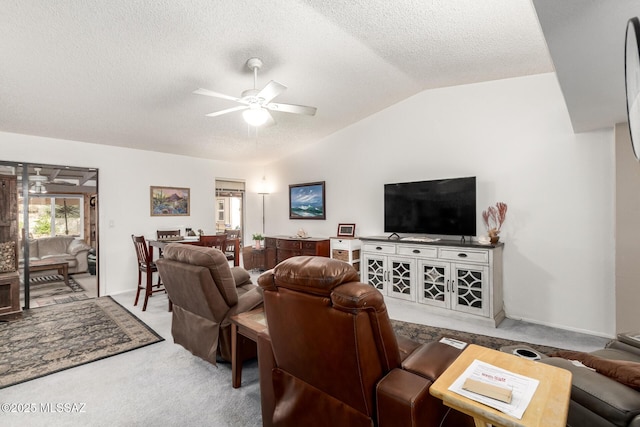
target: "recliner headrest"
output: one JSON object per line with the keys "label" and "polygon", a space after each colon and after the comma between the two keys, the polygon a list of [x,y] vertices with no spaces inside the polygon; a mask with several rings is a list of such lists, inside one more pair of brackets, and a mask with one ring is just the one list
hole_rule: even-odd
{"label": "recliner headrest", "polygon": [[264,273],[258,278],[258,283],[263,289],[272,290],[279,287],[325,296],[329,296],[334,288],[344,283],[360,281],[358,273],[349,263],[324,257],[308,256],[298,256],[286,260],[278,264],[275,268]]}
{"label": "recliner headrest", "polygon": [[167,259],[173,260],[184,263],[206,267],[210,267],[218,264],[227,263],[226,256],[219,251],[212,248],[192,245],[188,245],[177,243],[169,243],[163,250],[164,257]]}
{"label": "recliner headrest", "polygon": [[175,243],[170,243],[163,249],[164,259],[206,268],[210,271],[211,276],[213,280],[223,296],[227,305],[232,306],[236,305],[238,301],[238,297],[235,280],[225,255],[219,250],[214,248]]}

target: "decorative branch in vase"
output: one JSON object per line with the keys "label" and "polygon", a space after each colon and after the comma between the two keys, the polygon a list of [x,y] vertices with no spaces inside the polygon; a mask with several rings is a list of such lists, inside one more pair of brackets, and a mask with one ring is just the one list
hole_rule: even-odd
{"label": "decorative branch in vase", "polygon": [[482,213],[483,220],[491,243],[494,244],[499,241],[499,235],[502,225],[506,219],[506,216],[508,208],[507,203],[499,202],[494,206],[490,206],[484,211]]}

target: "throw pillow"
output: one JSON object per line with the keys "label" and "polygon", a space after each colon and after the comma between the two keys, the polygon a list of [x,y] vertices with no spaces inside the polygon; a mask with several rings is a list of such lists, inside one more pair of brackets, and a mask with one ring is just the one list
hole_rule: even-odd
{"label": "throw pillow", "polygon": [[552,357],[559,357],[571,360],[575,360],[579,361],[589,368],[593,368],[597,372],[610,378],[620,383],[640,391],[640,363],[620,360],[609,360],[586,353],[575,351],[559,351],[550,355]]}
{"label": "throw pillow", "polygon": [[0,243],[0,273],[11,272],[16,271],[15,258],[15,242],[13,241],[8,242]]}

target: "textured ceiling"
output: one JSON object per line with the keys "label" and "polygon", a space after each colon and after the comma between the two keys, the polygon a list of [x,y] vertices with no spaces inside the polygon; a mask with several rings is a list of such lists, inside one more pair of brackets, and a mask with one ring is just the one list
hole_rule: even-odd
{"label": "textured ceiling", "polygon": [[[531,0],[358,0],[354,1],[234,0],[79,1],[3,0],[0,5],[0,130],[231,161],[265,162],[288,154],[425,89],[555,71]],[[258,76],[259,89],[273,79],[289,88],[274,101],[318,107],[315,117],[274,112],[277,125],[253,131],[242,121],[240,111],[211,119],[204,114],[235,106],[231,101],[195,95],[191,91],[201,87],[235,96],[253,86],[253,76],[244,63],[250,57],[259,56],[265,64]]]}

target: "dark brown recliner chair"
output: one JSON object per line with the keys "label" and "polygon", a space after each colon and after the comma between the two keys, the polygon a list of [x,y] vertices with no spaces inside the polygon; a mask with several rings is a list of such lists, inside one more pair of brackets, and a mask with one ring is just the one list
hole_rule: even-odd
{"label": "dark brown recliner chair", "polygon": [[[262,291],[252,283],[248,272],[242,268],[229,266],[226,256],[219,249],[190,245],[173,243],[164,247],[164,257],[157,260],[156,264],[168,295],[173,305],[172,322],[172,335],[175,342],[201,358],[215,364],[217,352],[226,362],[231,360],[230,316],[252,310],[262,305]],[[243,360],[256,355],[256,345],[251,341],[243,342],[241,348],[250,350],[242,356]]]}
{"label": "dark brown recliner chair", "polygon": [[[258,281],[264,292],[264,303],[268,328],[258,336],[258,354],[263,422],[264,426],[439,426],[448,410],[440,401],[429,394],[430,384],[459,356],[460,350],[438,342],[421,345],[396,336],[392,328],[381,293],[372,286],[359,282],[357,271],[349,264],[328,258],[303,256],[288,259],[261,275]],[[474,425],[469,417],[451,410],[443,425],[457,426]]]}

